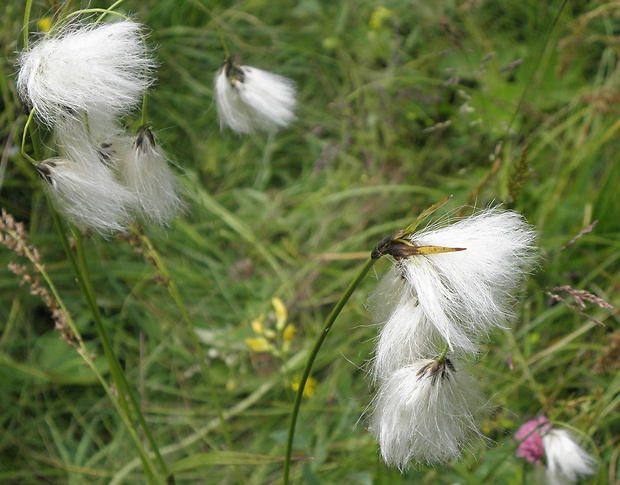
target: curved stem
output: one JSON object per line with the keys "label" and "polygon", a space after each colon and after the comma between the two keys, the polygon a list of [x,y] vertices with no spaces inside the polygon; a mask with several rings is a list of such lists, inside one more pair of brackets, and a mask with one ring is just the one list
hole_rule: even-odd
{"label": "curved stem", "polygon": [[94,25],[96,25],[103,20],[105,16],[109,13],[116,13],[114,11],[116,7],[123,3],[124,0],[117,0],[114,4],[110,5],[106,10],[109,12],[102,13],[99,17],[95,22]]}
{"label": "curved stem", "polygon": [[25,148],[26,138],[28,131],[31,131],[31,139],[33,143],[33,151],[35,152],[35,156],[40,151],[38,146],[34,146],[38,139],[38,138],[34,136],[34,129],[32,128],[32,124],[34,113],[34,106],[29,114],[23,130],[21,145],[21,153],[28,161],[34,165],[38,162],[25,152]]}
{"label": "curved stem", "polygon": [[293,442],[296,424],[303,394],[305,386],[310,374],[313,364],[326,337],[343,308],[350,298],[365,276],[377,260],[374,258],[369,258],[353,281],[351,283],[326,320],[323,328],[316,341],[310,354],[299,383],[291,416],[288,433],[285,456],[283,476],[283,481],[284,485],[289,483],[290,466]]}

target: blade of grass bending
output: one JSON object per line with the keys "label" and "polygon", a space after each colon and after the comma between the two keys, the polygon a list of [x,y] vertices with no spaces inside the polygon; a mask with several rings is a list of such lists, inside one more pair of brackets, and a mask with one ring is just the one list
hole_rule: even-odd
{"label": "blade of grass bending", "polygon": [[283,476],[283,481],[284,485],[289,483],[290,466],[291,460],[293,442],[296,424],[305,386],[310,374],[314,362],[322,345],[335,321],[355,290],[359,285],[365,276],[377,260],[369,257],[366,262],[358,274],[349,286],[328,317],[321,332],[318,337],[310,354],[299,383],[292,411],[289,427],[286,446]]}
{"label": "blade of grass bending", "polygon": [[525,101],[527,95],[542,61],[545,52],[548,46],[552,34],[565,7],[569,0],[563,0],[563,1],[549,28],[546,33],[541,49],[537,56],[534,67],[526,84],[511,118],[505,130],[504,139],[510,131],[515,120]]}
{"label": "blade of grass bending", "polygon": [[416,231],[416,230],[419,225],[424,219],[432,214],[452,199],[453,195],[449,195],[440,201],[436,203],[429,207],[419,214],[415,221],[406,228],[403,232],[402,237],[409,235]]}

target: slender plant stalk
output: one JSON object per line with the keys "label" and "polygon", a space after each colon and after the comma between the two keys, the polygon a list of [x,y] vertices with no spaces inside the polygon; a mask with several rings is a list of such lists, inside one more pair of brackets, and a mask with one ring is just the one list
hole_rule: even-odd
{"label": "slender plant stalk", "polygon": [[206,363],[206,357],[197,336],[191,319],[178,289],[168,270],[159,254],[148,237],[136,228],[132,227],[133,232],[140,240],[144,249],[146,249],[147,256],[153,260],[158,269],[173,300],[179,309],[186,324],[189,335],[198,357],[201,368],[211,395],[212,402],[219,420],[226,445],[229,450],[233,450],[233,445],[227,423],[223,413],[223,409],[216,391],[215,385],[209,368]]}
{"label": "slender plant stalk", "polygon": [[29,38],[29,25],[31,14],[33,0],[27,0],[25,5],[23,25],[23,33],[24,49],[28,48]]}
{"label": "slender plant stalk", "polygon": [[219,20],[213,15],[212,11],[203,4],[198,0],[192,0],[192,3],[197,6],[197,7],[208,15],[213,21],[215,28],[218,34],[227,60],[230,56],[230,55],[223,33],[219,24]]}
{"label": "slender plant stalk", "polygon": [[78,258],[79,271],[76,275],[95,324],[96,329],[110,367],[113,379],[119,391],[118,395],[122,406],[129,415],[129,408],[125,399],[125,394],[129,399],[131,405],[135,412],[143,432],[149,444],[162,471],[167,478],[171,475],[161,455],[136,398],[130,387],[123,370],[120,365],[105,331],[102,318],[97,305],[94,290],[89,275],[85,253],[80,232],[76,230],[74,233],[76,241],[76,247]]}
{"label": "slender plant stalk", "polygon": [[445,360],[446,357],[449,351],[449,345],[446,343],[442,349],[442,350],[438,356],[437,355],[437,360],[441,361]]}
{"label": "slender plant stalk", "polygon": [[322,330],[318,337],[310,354],[300,380],[293,406],[288,432],[285,456],[283,476],[283,481],[284,485],[289,485],[289,480],[291,458],[295,429],[301,403],[305,386],[308,379],[315,360],[326,337],[343,308],[350,298],[365,276],[377,260],[376,258],[369,258],[353,281],[351,283],[326,320]]}
{"label": "slender plant stalk", "polygon": [[164,483],[160,480],[156,480],[152,470],[150,461],[147,453],[142,445],[141,440],[130,420],[129,415],[125,413],[118,400],[103,376],[99,371],[94,363],[88,354],[88,350],[84,347],[80,347],[78,352],[96,375],[102,386],[116,409],[118,414],[124,422],[125,426],[137,447],[140,460],[143,465],[148,483]]}

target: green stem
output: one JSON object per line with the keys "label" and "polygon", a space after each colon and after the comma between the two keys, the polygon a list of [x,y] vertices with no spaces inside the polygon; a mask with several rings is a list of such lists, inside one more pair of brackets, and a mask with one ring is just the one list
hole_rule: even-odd
{"label": "green stem", "polygon": [[41,152],[40,147],[38,143],[38,138],[35,134],[32,124],[34,113],[34,107],[30,113],[25,124],[22,136],[21,148],[21,152],[24,157],[35,166],[38,162],[25,152],[26,137],[29,130],[31,133],[31,141],[33,144],[33,150],[35,154],[35,157],[39,157]]}
{"label": "green stem", "polygon": [[123,3],[124,0],[117,0],[116,2],[107,8],[107,12],[102,13],[99,17],[95,22],[94,25],[96,25],[103,20],[108,13],[117,13],[113,11],[116,7]]}
{"label": "green stem", "polygon": [[439,361],[444,361],[449,350],[449,345],[446,343],[443,348],[441,352],[437,357],[438,362]]}
{"label": "green stem", "polygon": [[23,31],[24,51],[28,47],[29,37],[29,25],[32,7],[33,0],[27,0],[25,5],[23,25]]}
{"label": "green stem", "polygon": [[129,408],[125,399],[125,395],[128,397],[135,412],[143,432],[149,444],[162,471],[166,477],[171,477],[168,469],[159,451],[159,449],[152,435],[141,410],[138,402],[131,389],[124,372],[115,354],[104,328],[103,321],[96,302],[95,293],[89,275],[85,253],[80,232],[74,230],[79,269],[76,275],[86,301],[94,321],[96,329],[104,350],[115,383],[118,389],[118,393],[121,405],[126,411],[129,417]]}
{"label": "green stem", "polygon": [[146,128],[147,124],[147,92],[145,91],[143,95],[142,103],[141,116],[141,126]]}
{"label": "green stem", "polygon": [[373,258],[369,258],[353,281],[351,283],[326,320],[323,329],[319,335],[310,354],[299,383],[292,411],[288,432],[284,465],[283,478],[284,485],[289,484],[289,479],[292,449],[295,429],[305,385],[310,375],[313,364],[326,337],[343,308],[350,298],[365,276],[377,260]]}
{"label": "green stem", "polygon": [[125,426],[132,438],[134,442],[138,444],[139,448],[139,457],[144,469],[148,483],[157,483],[150,466],[149,465],[149,459],[145,450],[143,449],[140,438],[130,420],[129,416],[124,410],[103,376],[99,371],[95,364],[89,356],[86,348],[81,346],[78,351],[79,353],[95,374],[116,409],[118,414],[124,422]]}
{"label": "green stem", "polygon": [[111,10],[112,7],[104,9],[105,8],[92,8],[80,10],[71,13],[66,16],[64,20],[68,20],[68,19],[79,16],[94,13],[100,13],[102,14],[99,19],[95,21],[94,25],[98,24],[106,15],[114,15],[126,20],[130,17],[121,13]]}
{"label": "green stem", "polygon": [[[110,397],[120,416],[134,440],[139,456],[148,479],[149,483],[155,483],[148,456],[137,434],[131,425],[129,409],[126,402],[123,391],[119,385],[114,370],[114,366],[104,343],[104,349],[114,380],[119,391],[118,395],[118,399],[111,394],[107,385],[104,385],[104,389]],[[52,207],[51,211],[54,223],[60,236],[62,246],[66,253],[78,282],[84,298],[89,302],[87,298],[84,284],[82,280],[82,274],[71,249],[59,216]],[[82,350],[81,353],[83,357],[87,355],[86,348],[81,346]],[[98,376],[99,372],[93,367],[92,367]],[[82,344],[80,336],[77,340]],[[112,361],[116,360],[112,353]],[[77,332],[73,325],[71,329]],[[99,326],[97,330],[99,334]],[[78,332],[75,336],[79,336]]]}
{"label": "green stem", "polygon": [[568,1],[569,0],[564,0],[561,5],[549,28],[546,33],[541,49],[536,59],[533,69],[522,93],[520,97],[516,108],[506,128],[505,133],[507,136],[525,100],[530,88],[533,84],[534,78],[541,64],[545,52],[549,44],[551,35]]}
{"label": "green stem", "polygon": [[204,12],[213,20],[215,28],[220,38],[221,43],[227,60],[230,56],[230,54],[222,31],[219,25],[219,22],[213,14],[210,9],[205,6],[198,0],[192,0],[192,3]]}

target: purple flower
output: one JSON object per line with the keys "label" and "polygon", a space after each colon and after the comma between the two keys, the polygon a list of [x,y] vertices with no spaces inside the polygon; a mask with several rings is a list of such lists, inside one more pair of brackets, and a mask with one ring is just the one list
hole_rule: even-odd
{"label": "purple flower", "polygon": [[520,442],[519,446],[516,452],[516,456],[523,458],[530,463],[539,462],[544,453],[544,447],[541,435],[543,435],[551,429],[551,425],[545,415],[536,419],[531,420],[523,424],[515,434],[515,436]]}

